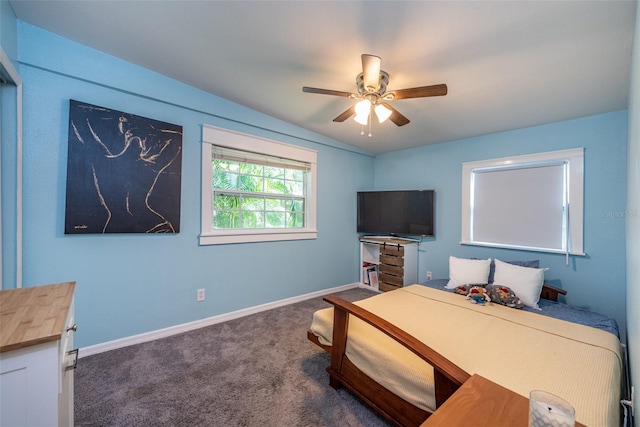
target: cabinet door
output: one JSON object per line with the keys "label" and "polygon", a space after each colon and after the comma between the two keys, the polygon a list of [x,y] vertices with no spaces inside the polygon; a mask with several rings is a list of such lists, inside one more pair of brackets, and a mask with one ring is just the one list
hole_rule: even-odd
{"label": "cabinet door", "polygon": [[403,277],[401,276],[397,276],[384,273],[380,273],[380,281],[393,285],[400,287],[402,287],[404,283]]}
{"label": "cabinet door", "polygon": [[402,267],[404,264],[404,258],[400,257],[393,256],[387,255],[380,255],[380,263],[394,266],[398,266]]}
{"label": "cabinet door", "polygon": [[381,254],[384,254],[392,256],[403,257],[405,252],[405,248],[404,245],[382,245],[380,251]]}
{"label": "cabinet door", "polygon": [[384,264],[380,264],[379,268],[381,273],[386,273],[392,275],[403,277],[404,275],[404,270],[403,266]]}
{"label": "cabinet door", "polygon": [[55,426],[58,421],[58,395],[60,362],[58,358],[59,350],[59,340],[6,352],[0,354],[0,426]]}

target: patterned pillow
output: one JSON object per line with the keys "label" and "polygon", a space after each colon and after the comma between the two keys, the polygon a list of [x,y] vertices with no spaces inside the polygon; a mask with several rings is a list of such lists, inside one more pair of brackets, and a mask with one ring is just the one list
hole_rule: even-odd
{"label": "patterned pillow", "polygon": [[517,296],[509,287],[500,285],[488,285],[486,288],[490,298],[493,302],[513,308],[519,309],[523,308],[523,303]]}

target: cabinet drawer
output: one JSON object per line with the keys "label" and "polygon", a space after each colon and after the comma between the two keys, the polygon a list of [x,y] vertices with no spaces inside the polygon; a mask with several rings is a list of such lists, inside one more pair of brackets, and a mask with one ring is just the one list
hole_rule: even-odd
{"label": "cabinet drawer", "polygon": [[404,276],[404,270],[403,266],[390,265],[386,264],[380,264],[379,266],[380,272],[387,273],[397,276]]}
{"label": "cabinet drawer", "polygon": [[400,257],[404,256],[404,250],[405,250],[404,246],[394,245],[381,245],[380,248],[380,253],[382,254],[386,254],[394,256],[398,256]]}
{"label": "cabinet drawer", "polygon": [[383,264],[398,266],[404,266],[404,258],[400,257],[385,255],[381,254],[380,257],[380,263]]}
{"label": "cabinet drawer", "polygon": [[397,276],[391,275],[387,273],[380,273],[380,281],[395,285],[401,287],[404,285],[402,276]]}

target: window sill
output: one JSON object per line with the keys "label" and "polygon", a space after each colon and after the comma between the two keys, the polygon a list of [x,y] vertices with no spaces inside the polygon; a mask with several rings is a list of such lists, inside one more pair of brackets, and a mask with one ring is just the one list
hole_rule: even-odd
{"label": "window sill", "polygon": [[[469,241],[462,241],[459,243],[463,245],[476,246],[491,247],[536,252],[540,252],[558,254],[566,255],[567,251],[559,249],[533,247],[525,246],[513,245],[494,243],[479,242]],[[586,256],[586,253],[579,251],[569,251],[568,254],[574,256]]]}
{"label": "window sill", "polygon": [[199,243],[201,246],[223,244],[248,243],[279,241],[317,239],[317,230],[301,229],[298,230],[276,230],[270,231],[242,230],[231,230],[205,234],[201,234],[199,238]]}

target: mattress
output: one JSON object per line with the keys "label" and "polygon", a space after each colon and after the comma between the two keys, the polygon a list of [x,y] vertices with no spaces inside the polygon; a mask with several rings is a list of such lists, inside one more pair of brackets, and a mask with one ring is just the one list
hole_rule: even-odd
{"label": "mattress", "polygon": [[[614,334],[595,328],[529,312],[492,304],[482,306],[471,303],[462,296],[419,285],[408,286],[354,303],[389,321],[426,344],[471,375],[479,374],[525,397],[534,389],[544,390],[560,396],[575,407],[577,421],[590,426],[619,426],[619,407],[622,366],[620,342]],[[381,385],[418,407],[431,412],[435,409],[432,368],[412,353],[382,333],[356,318],[351,317],[349,327],[346,354],[353,364]],[[323,344],[331,345],[333,308],[316,311],[310,329]]]}

